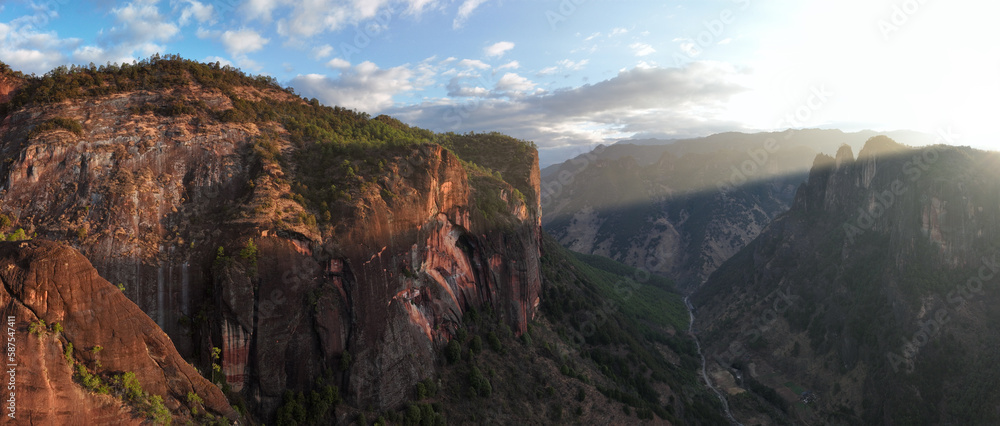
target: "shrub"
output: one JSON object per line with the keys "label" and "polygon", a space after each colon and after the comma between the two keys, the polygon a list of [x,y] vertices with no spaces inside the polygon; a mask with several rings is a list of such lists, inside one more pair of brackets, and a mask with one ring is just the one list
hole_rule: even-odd
{"label": "shrub", "polygon": [[83,131],[82,127],[78,121],[72,119],[61,117],[57,117],[48,120],[38,125],[30,131],[28,137],[31,138],[46,132],[56,130],[65,130],[82,137]]}
{"label": "shrub", "polygon": [[48,332],[47,328],[46,323],[43,318],[29,324],[29,333],[36,335],[38,337],[40,337]]}
{"label": "shrub", "polygon": [[462,350],[461,345],[458,341],[453,339],[449,341],[445,351],[446,358],[449,364],[453,364],[461,359],[461,354]]}
{"label": "shrub", "polygon": [[16,241],[29,240],[32,238],[28,237],[23,229],[19,228],[13,234],[7,235],[6,240],[10,242]]}
{"label": "shrub", "polygon": [[257,260],[258,254],[258,249],[253,239],[251,237],[246,244],[239,254],[242,259],[247,260],[252,264],[250,265],[255,265]]}
{"label": "shrub", "polygon": [[493,331],[488,333],[487,339],[492,350],[499,353],[503,353],[503,347],[501,342],[498,337]]}
{"label": "shrub", "polygon": [[470,343],[470,350],[477,355],[482,352],[482,341],[481,337],[477,335],[473,337]]}
{"label": "shrub", "polygon": [[489,381],[477,367],[473,366],[469,375],[469,379],[470,385],[475,394],[484,397],[489,397],[492,393],[492,387]]}

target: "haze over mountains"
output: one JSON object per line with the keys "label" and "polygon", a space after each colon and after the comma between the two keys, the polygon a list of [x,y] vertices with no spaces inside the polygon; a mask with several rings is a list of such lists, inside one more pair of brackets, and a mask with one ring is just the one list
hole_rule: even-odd
{"label": "haze over mountains", "polygon": [[[993,423],[1000,420],[991,384],[999,335],[994,331],[999,208],[996,153],[951,146],[950,134],[846,132],[812,129],[753,134],[729,133],[662,144],[615,144],[540,171],[535,144],[496,133],[439,133],[298,97],[266,77],[252,77],[228,67],[157,55],[136,64],[60,69],[39,78],[0,67],[0,234],[0,301],[16,361],[14,417],[17,422],[66,423],[78,412],[127,423],[426,424],[464,423],[881,424]],[[35,363],[24,358],[30,350],[43,356]]]}
{"label": "haze over mountains", "polygon": [[[682,288],[693,289],[700,285],[715,268],[755,238],[770,221],[790,207],[797,187],[804,181],[817,153],[834,153],[843,144],[857,149],[876,132],[845,133],[835,130],[808,129],[756,134],[726,133],[703,138],[654,144],[646,140],[639,144],[624,142],[605,147],[542,170],[543,226],[564,245],[575,251],[609,257],[630,265],[675,278]],[[913,146],[929,145],[941,136],[901,131],[890,135]]]}

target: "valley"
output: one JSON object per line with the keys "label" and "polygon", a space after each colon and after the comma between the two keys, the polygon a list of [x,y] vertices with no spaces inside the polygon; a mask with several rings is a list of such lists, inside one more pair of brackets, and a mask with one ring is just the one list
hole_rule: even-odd
{"label": "valley", "polygon": [[992,361],[997,235],[997,154],[953,146],[912,131],[883,135],[810,129],[756,134],[729,133],[693,140],[615,144],[541,170],[535,144],[498,133],[435,133],[393,119],[320,104],[297,96],[266,77],[251,77],[235,69],[168,56],[120,66],[62,69],[38,78],[4,68],[5,98],[0,126],[0,303],[18,346],[11,354],[44,353],[38,363],[20,363],[14,379],[18,417],[34,422],[67,423],[71,411],[133,424],[549,424],[782,424],[975,423],[999,421],[997,409],[981,405],[995,393],[971,378],[999,375]]}

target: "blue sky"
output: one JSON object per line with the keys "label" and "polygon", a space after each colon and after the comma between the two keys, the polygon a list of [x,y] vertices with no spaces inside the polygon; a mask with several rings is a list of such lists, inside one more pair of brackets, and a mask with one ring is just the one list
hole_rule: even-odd
{"label": "blue sky", "polygon": [[16,69],[41,74],[59,65],[132,61],[157,53],[175,53],[191,59],[229,63],[253,74],[269,74],[306,97],[375,114],[390,114],[412,124],[438,131],[499,131],[538,143],[544,165],[601,144],[629,138],[672,138],[698,136],[725,131],[752,131],[807,127],[886,130],[907,129],[958,134],[955,143],[995,149],[1000,147],[992,121],[1000,91],[1000,32],[994,22],[998,5],[971,0],[847,0],[835,2],[776,0],[645,1],[641,0],[140,0],[131,1],[1,0],[0,5],[0,59]]}

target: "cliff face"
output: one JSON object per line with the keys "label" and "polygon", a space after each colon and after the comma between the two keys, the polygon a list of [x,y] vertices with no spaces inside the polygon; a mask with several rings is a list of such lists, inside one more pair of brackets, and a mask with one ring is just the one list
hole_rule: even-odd
{"label": "cliff face", "polygon": [[[855,159],[849,148],[842,148],[835,157],[818,156],[808,181],[799,188],[792,209],[772,222],[756,240],[720,267],[694,296],[699,326],[717,383],[729,383],[731,394],[751,390],[772,406],[786,409],[779,417],[839,424],[876,423],[896,424],[993,423],[999,420],[996,406],[971,401],[997,401],[996,390],[968,386],[998,376],[995,349],[1000,337],[993,327],[1000,295],[997,278],[1000,241],[997,154],[939,145],[920,149],[907,148],[883,137],[870,140]],[[736,403],[744,421],[772,422],[776,412]],[[802,401],[811,406],[813,414],[789,408]]]}
{"label": "cliff face", "polygon": [[[473,172],[452,153],[431,142],[379,148],[368,153],[379,172],[356,178],[353,173],[368,162],[338,168],[343,157],[313,173],[291,159],[308,149],[278,119],[244,120],[219,119],[249,101],[306,109],[306,102],[281,90],[241,87],[224,92],[191,83],[167,89],[130,91],[15,109],[0,126],[0,209],[30,234],[64,240],[80,249],[109,282],[124,284],[126,295],[171,336],[181,354],[208,367],[212,347],[220,347],[223,379],[265,416],[274,412],[285,390],[310,390],[319,376],[342,388],[347,400],[360,405],[390,406],[406,400],[415,382],[430,375],[441,349],[469,308],[491,309],[518,334],[524,331],[539,305],[539,214],[537,153],[505,158],[527,173],[502,180]],[[305,180],[347,174],[331,191],[341,189],[339,204],[329,206],[325,219],[294,191],[306,188]],[[262,153],[261,139],[266,138],[273,154]],[[163,112],[177,103],[195,108]]]}
{"label": "cliff face", "polygon": [[[225,369],[230,386],[238,390],[246,386],[252,394],[277,400],[281,389],[308,387],[325,369],[338,369],[345,350],[353,361],[343,375],[351,401],[361,405],[391,406],[407,399],[415,382],[431,375],[440,349],[461,325],[463,315],[469,308],[491,308],[518,334],[523,333],[538,307],[540,286],[537,218],[521,201],[512,201],[508,207],[515,226],[503,230],[494,228],[474,212],[473,191],[457,158],[439,146],[429,145],[416,148],[405,158],[397,158],[387,166],[389,170],[400,170],[389,187],[397,196],[388,201],[373,193],[363,201],[364,208],[337,225],[344,232],[318,241],[291,239],[262,232],[257,238],[260,251],[256,277],[248,278],[243,266],[237,264],[217,269],[225,318],[223,330]],[[247,380],[251,371],[260,379]]]}
{"label": "cliff face", "polygon": [[[117,397],[86,391],[81,384],[74,381],[75,365],[84,366],[109,385],[114,375],[132,371],[146,392],[162,396],[165,407],[170,410],[178,421],[192,420],[192,409],[235,419],[236,415],[219,389],[204,378],[177,353],[168,337],[133,303],[126,298],[119,289],[104,280],[79,252],[60,244],[43,241],[0,242],[0,305],[7,330],[5,334],[7,345],[5,364],[14,364],[13,389],[5,386],[5,402],[10,392],[15,394],[15,419],[22,424],[70,424],[85,418],[94,424],[142,424],[146,416],[140,404],[130,404]],[[197,403],[187,397],[196,393],[203,402]]]}

